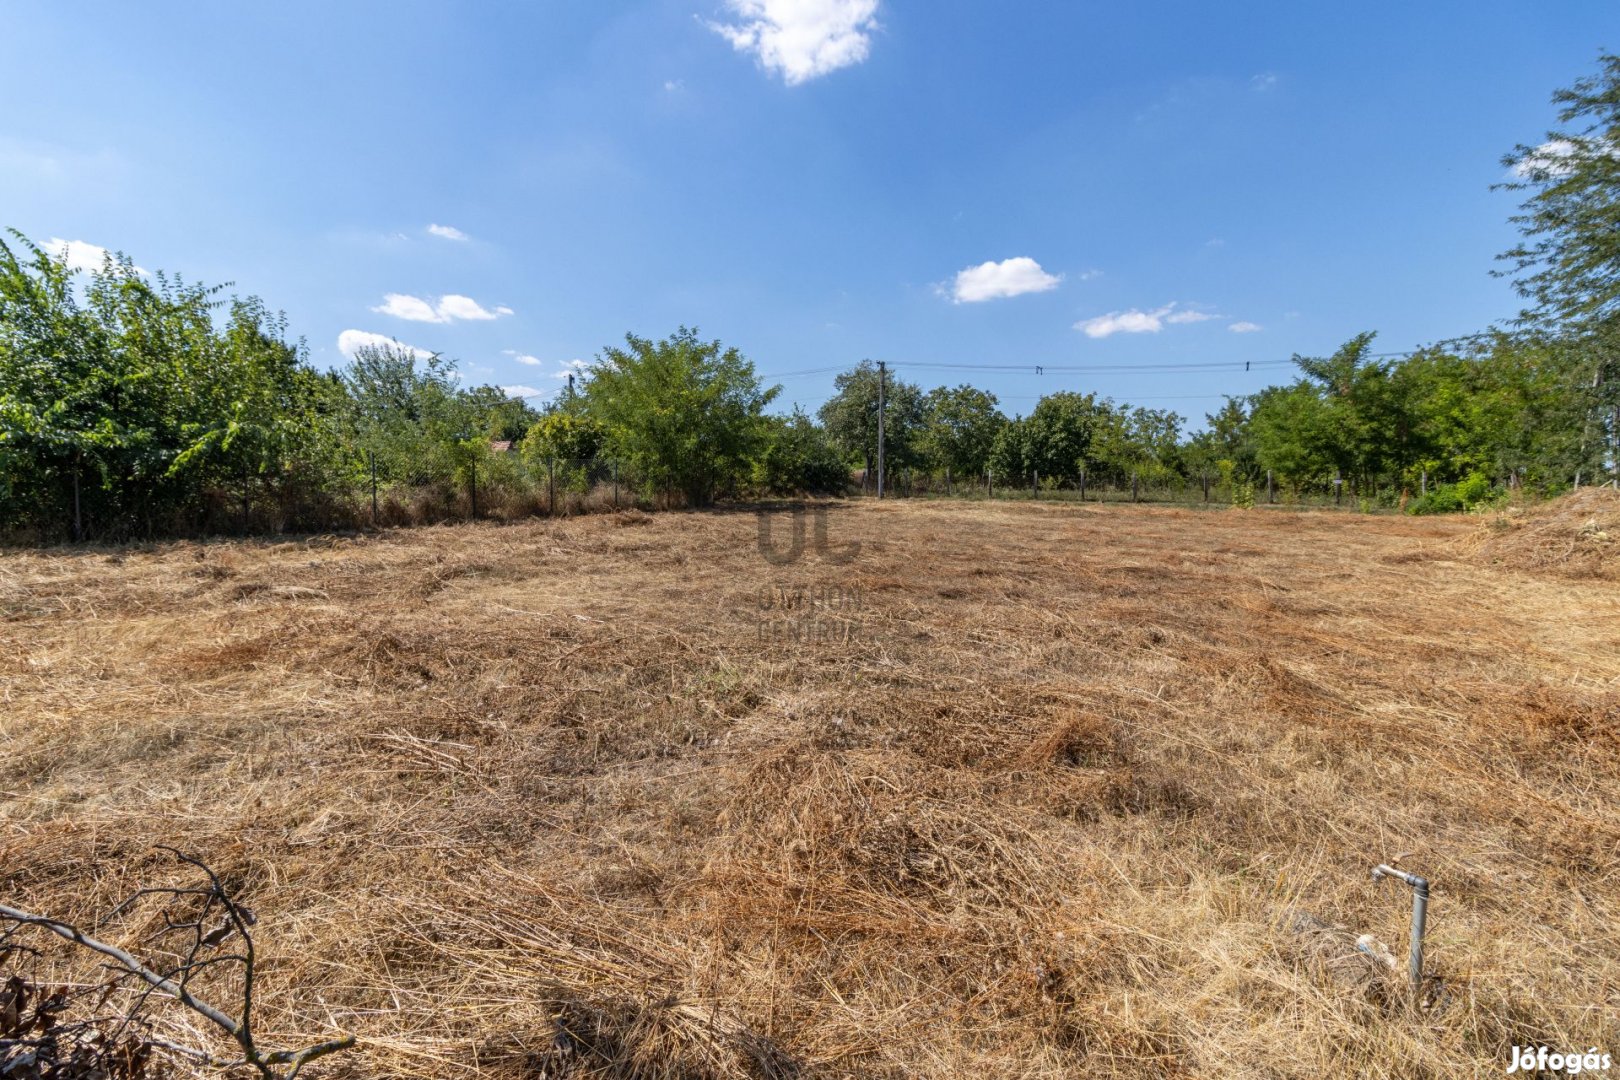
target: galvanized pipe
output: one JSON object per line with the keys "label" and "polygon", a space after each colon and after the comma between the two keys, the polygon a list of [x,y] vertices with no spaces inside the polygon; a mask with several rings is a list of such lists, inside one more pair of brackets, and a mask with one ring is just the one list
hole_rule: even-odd
{"label": "galvanized pipe", "polygon": [[1411,887],[1413,891],[1413,908],[1409,963],[1409,978],[1415,1001],[1420,996],[1422,977],[1423,940],[1426,924],[1426,910],[1429,897],[1429,882],[1425,878],[1396,869],[1386,864],[1380,864],[1371,872],[1375,883],[1386,876],[1396,878]]}

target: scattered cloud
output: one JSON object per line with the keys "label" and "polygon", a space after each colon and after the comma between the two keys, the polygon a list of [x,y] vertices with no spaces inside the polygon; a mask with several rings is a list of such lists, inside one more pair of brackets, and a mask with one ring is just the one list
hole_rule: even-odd
{"label": "scattered cloud", "polygon": [[530,366],[539,366],[543,363],[539,358],[531,355],[521,353],[516,350],[509,349],[503,350],[503,354],[522,364]]}
{"label": "scattered cloud", "polygon": [[426,228],[429,234],[440,238],[455,241],[467,241],[471,238],[464,232],[452,226],[437,224],[431,224]]}
{"label": "scattered cloud", "polygon": [[666,80],[663,84],[663,89],[669,93],[675,93],[684,89],[684,80],[680,79]]}
{"label": "scattered cloud", "polygon": [[797,85],[842,68],[863,62],[870,53],[870,32],[877,28],[876,15],[879,0],[726,0],[726,6],[741,22],[706,24],[715,32],[726,38],[736,50],[753,54],[766,71],[780,75],[788,86]]}
{"label": "scattered cloud", "polygon": [[386,335],[348,328],[340,333],[337,344],[338,350],[346,357],[353,359],[359,349],[366,346],[389,346],[407,350],[420,359],[426,359],[434,354],[431,351],[403,343]]}
{"label": "scattered cloud", "polygon": [[542,396],[544,392],[533,387],[521,384],[501,386],[500,388],[508,397],[523,398]]}
{"label": "scattered cloud", "polygon": [[1077,277],[1079,281],[1084,282],[1094,280],[1104,276],[1104,272],[1098,269],[1088,269],[1079,273]]}
{"label": "scattered cloud", "polygon": [[1118,333],[1157,333],[1167,324],[1183,324],[1200,322],[1222,317],[1217,315],[1181,306],[1178,302],[1173,302],[1151,311],[1135,309],[1112,312],[1075,323],[1074,328],[1095,339],[1105,338]]}
{"label": "scattered cloud", "polygon": [[1212,237],[1204,243],[1205,248],[1220,248],[1226,246],[1226,239],[1218,237]]}
{"label": "scattered cloud", "polygon": [[585,374],[589,367],[589,363],[582,359],[574,358],[560,365],[560,369],[551,373],[553,378],[560,379],[566,379],[571,373],[577,376]]}
{"label": "scattered cloud", "polygon": [[[49,256],[64,263],[69,270],[93,273],[102,269],[105,261],[112,253],[106,248],[80,240],[67,240],[57,237],[53,237],[37,245]],[[143,275],[150,274],[146,269],[136,266],[134,271]]]}
{"label": "scattered cloud", "polygon": [[1250,81],[1250,88],[1257,92],[1264,92],[1272,89],[1278,84],[1278,77],[1272,73],[1261,73],[1253,76]]}
{"label": "scattered cloud", "polygon": [[383,304],[370,309],[374,312],[410,321],[434,323],[449,323],[455,321],[487,321],[514,314],[510,307],[499,306],[492,310],[487,309],[471,298],[456,294],[447,294],[434,301],[405,294],[390,293],[385,295]]}
{"label": "scattered cloud", "polygon": [[1187,324],[1205,321],[1221,317],[1216,315],[1196,310],[1181,310],[1172,312],[1164,317],[1165,322],[1171,324]]}
{"label": "scattered cloud", "polygon": [[1061,275],[1047,274],[1034,259],[1027,257],[1015,257],[998,262],[990,261],[958,271],[949,291],[953,303],[970,303],[1047,291],[1056,287],[1062,279]]}
{"label": "scattered cloud", "polygon": [[1236,333],[1249,333],[1258,332],[1264,329],[1258,324],[1247,321],[1237,321],[1230,324],[1227,328],[1230,331]]}

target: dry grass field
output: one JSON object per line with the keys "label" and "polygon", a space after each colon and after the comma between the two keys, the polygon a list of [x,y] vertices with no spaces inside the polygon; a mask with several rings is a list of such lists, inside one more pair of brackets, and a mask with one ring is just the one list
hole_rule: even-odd
{"label": "dry grass field", "polygon": [[[858,503],[829,508],[830,542],[862,544],[852,561],[766,562],[752,512],[632,514],[396,531],[368,537],[0,553],[0,902],[90,923],[137,887],[189,880],[156,843],[192,851],[222,872],[258,915],[261,1026],[271,1042],[356,1032],[360,1046],[312,1066],[306,1076],[699,1078],[1500,1076],[1513,1044],[1620,1051],[1620,585],[1502,559],[1502,538],[1473,520],[1030,504]],[[1368,873],[1395,857],[1434,882],[1424,1006],[1350,944],[1370,932],[1404,958],[1411,894]],[[152,928],[125,918],[102,932],[137,949]],[[175,1037],[197,1039],[194,1018],[167,1006],[156,1011]]]}

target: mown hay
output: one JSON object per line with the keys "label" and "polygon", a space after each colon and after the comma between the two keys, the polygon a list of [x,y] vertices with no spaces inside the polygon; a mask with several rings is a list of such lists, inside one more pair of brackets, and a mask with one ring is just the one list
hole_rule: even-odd
{"label": "mown hay", "polygon": [[[1620,1046],[1612,996],[1620,981],[1620,595],[1604,584],[1406,555],[1449,550],[1474,522],[1264,510],[1230,515],[1129,506],[896,503],[828,507],[830,543],[862,542],[854,561],[767,562],[752,513],[720,511],[430,527],[360,537],[0,554],[0,895],[28,909],[86,921],[165,872],[150,845],[174,843],[214,864],[258,914],[266,1038],[356,1031],[360,1047],[320,1065],[319,1076],[680,1078],[1450,1076],[1501,1071],[1510,1045]],[[1401,980],[1373,971],[1349,943],[1366,933],[1402,952],[1411,897],[1369,877],[1372,864],[1397,857],[1435,882],[1429,962],[1433,1008],[1408,1009]],[[1332,933],[1302,934],[1288,912],[1308,912]],[[853,636],[809,633],[817,622],[854,625]]]}
{"label": "mown hay", "polygon": [[1528,510],[1510,511],[1487,518],[1477,537],[1471,538],[1467,545],[1472,560],[1483,564],[1577,579],[1620,580],[1620,491],[1606,487],[1585,488]]}

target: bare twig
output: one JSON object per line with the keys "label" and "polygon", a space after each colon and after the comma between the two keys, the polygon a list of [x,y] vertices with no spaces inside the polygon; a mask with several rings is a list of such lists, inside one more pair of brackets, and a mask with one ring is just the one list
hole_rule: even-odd
{"label": "bare twig", "polygon": [[[202,911],[191,921],[175,922],[166,913],[163,934],[190,929],[192,938],[181,962],[166,974],[151,967],[126,950],[89,936],[73,924],[0,903],[0,917],[14,926],[38,927],[111,960],[117,978],[132,977],[148,987],[118,1028],[120,1034],[154,991],[168,996],[214,1024],[240,1047],[242,1057],[235,1061],[222,1061],[205,1051],[150,1037],[145,1042],[210,1066],[224,1068],[249,1066],[264,1080],[293,1080],[307,1063],[356,1045],[353,1034],[295,1050],[265,1051],[258,1046],[251,1028],[257,958],[249,928],[256,920],[250,911],[235,901],[212,868],[193,857],[164,846],[180,862],[197,868],[209,879],[207,888],[143,889],[114,909],[113,915],[126,911],[137,898],[154,895],[204,897]],[[188,985],[191,976],[205,968],[228,963],[240,964],[243,974],[240,1014],[236,1017],[194,994]],[[240,952],[199,960],[199,952],[234,935],[240,937]],[[223,910],[225,922],[213,931],[205,930],[215,906]]]}

